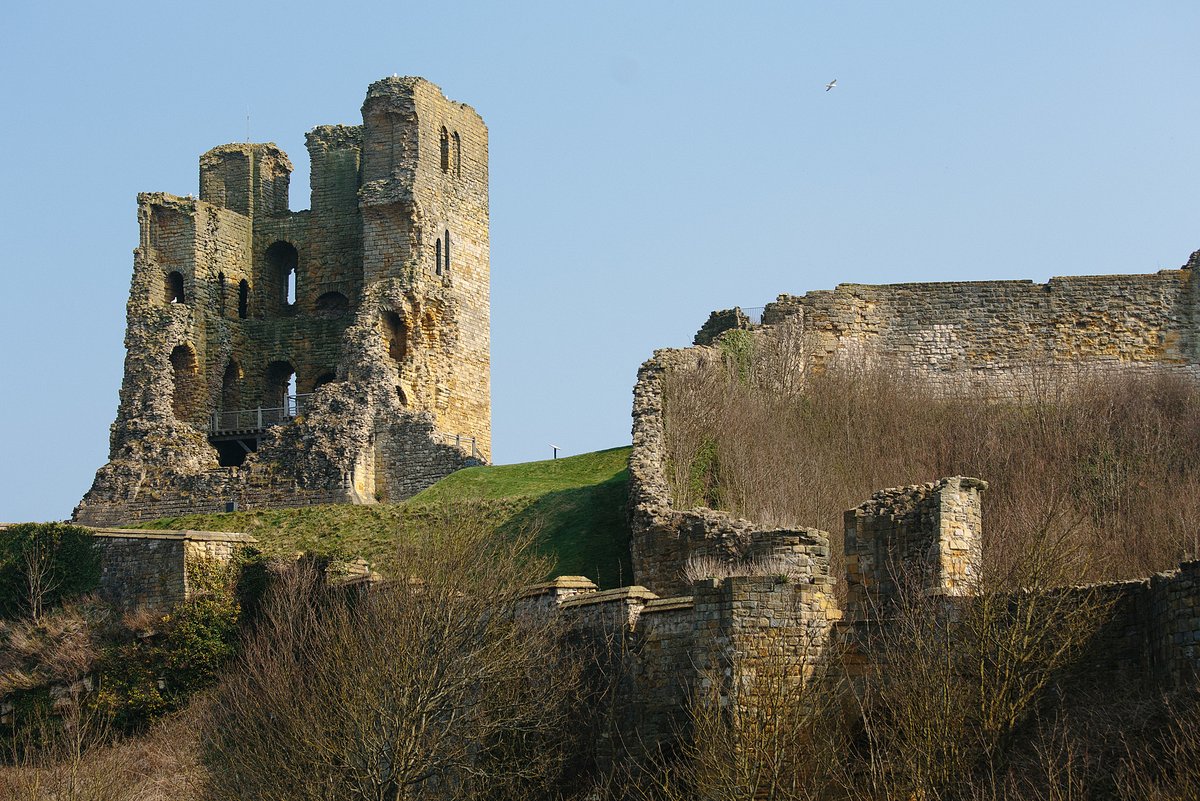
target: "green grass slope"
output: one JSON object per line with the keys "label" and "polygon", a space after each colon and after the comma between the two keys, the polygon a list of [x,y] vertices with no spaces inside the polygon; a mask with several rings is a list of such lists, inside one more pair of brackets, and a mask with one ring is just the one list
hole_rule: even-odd
{"label": "green grass slope", "polygon": [[529,527],[538,533],[538,548],[556,557],[555,575],[586,575],[605,588],[630,583],[629,534],[625,511],[627,495],[629,447],[622,447],[554,460],[510,465],[476,467],[456,472],[403,503],[365,506],[337,505],[182,516],[140,524],[141,528],[241,531],[254,535],[265,552],[284,555],[299,551],[364,556],[385,572],[398,545],[407,537],[415,536],[432,521],[468,515],[483,520],[501,536],[510,536]]}

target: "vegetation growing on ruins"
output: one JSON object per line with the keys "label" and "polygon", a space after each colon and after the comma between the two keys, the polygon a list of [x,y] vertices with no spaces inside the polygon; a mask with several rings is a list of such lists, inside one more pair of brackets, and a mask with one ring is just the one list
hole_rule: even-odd
{"label": "vegetation growing on ruins", "polygon": [[604,588],[630,583],[626,511],[628,446],[553,460],[511,465],[474,467],[455,473],[403,503],[366,506],[334,505],[175,517],[143,524],[139,527],[244,532],[254,535],[266,554],[289,556],[296,552],[365,557],[386,573],[399,543],[423,532],[450,508],[461,518],[482,521],[496,532],[510,536],[527,529],[538,530],[537,551],[556,558],[551,574],[587,575]]}
{"label": "vegetation growing on ruins", "polygon": [[1051,575],[1028,576],[1024,556],[1051,548],[1069,564],[1042,562],[1040,568],[1072,583],[1137,577],[1170,568],[1200,548],[1200,390],[1183,378],[1161,373],[1098,373],[1071,379],[1034,369],[1012,385],[1015,393],[1001,400],[976,392],[938,393],[918,378],[879,368],[845,365],[809,376],[804,384],[791,380],[783,365],[792,363],[787,354],[757,342],[747,367],[742,347],[720,367],[680,369],[670,374],[664,384],[669,460],[668,477],[677,507],[712,506],[766,525],[810,526],[834,533],[839,543],[843,513],[879,488],[909,485],[948,475],[981,476],[991,484],[984,496],[985,567],[997,581],[1044,583]]}

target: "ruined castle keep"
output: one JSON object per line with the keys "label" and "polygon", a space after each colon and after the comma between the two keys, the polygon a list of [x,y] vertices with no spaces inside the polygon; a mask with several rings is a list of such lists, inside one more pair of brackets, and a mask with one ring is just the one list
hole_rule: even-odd
{"label": "ruined castle keep", "polygon": [[138,195],[139,240],[127,310],[126,357],[117,418],[111,429],[109,460],[75,511],[75,520],[95,525],[111,525],[186,513],[327,503],[370,503],[407,497],[458,468],[490,460],[490,418],[488,144],[486,125],[471,107],[445,99],[439,88],[421,78],[395,77],[372,83],[362,108],[362,126],[322,125],[306,134],[311,167],[311,209],[289,211],[288,190],[292,163],[275,144],[227,144],[201,155],[199,199],[151,192]]}

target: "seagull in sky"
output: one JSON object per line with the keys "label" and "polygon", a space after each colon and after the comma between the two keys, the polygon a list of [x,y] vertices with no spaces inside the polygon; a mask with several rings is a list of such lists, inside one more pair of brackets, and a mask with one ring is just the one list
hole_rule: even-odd
{"label": "seagull in sky", "polygon": [[836,86],[837,82],[836,78],[825,85],[825,89],[827,92]]}

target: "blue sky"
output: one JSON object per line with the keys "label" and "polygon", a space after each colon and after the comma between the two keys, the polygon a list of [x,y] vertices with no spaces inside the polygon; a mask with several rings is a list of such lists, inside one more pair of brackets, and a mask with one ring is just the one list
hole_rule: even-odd
{"label": "blue sky", "polygon": [[1180,266],[1200,243],[1200,5],[1193,2],[819,2],[680,2],[528,3],[201,3],[9,4],[0,33],[0,262],[4,286],[0,328],[0,520],[65,518],[104,461],[122,371],[124,315],[136,238],[136,192],[197,193],[197,156],[214,145],[246,138],[279,143],[296,162],[291,208],[308,208],[304,132],[319,123],[356,123],[368,82],[393,73],[422,75],[479,111],[490,126],[494,455],[497,463],[547,458],[551,441],[570,454],[628,443],[631,390],[638,365],[658,347],[686,345],[712,308],[764,305],[777,295],[854,282],[962,280],[1149,271]]}

